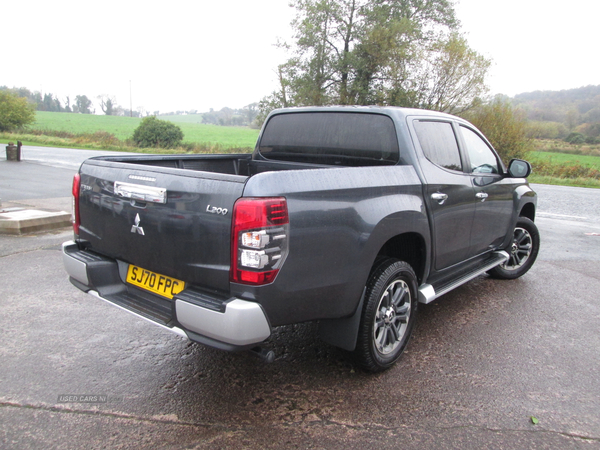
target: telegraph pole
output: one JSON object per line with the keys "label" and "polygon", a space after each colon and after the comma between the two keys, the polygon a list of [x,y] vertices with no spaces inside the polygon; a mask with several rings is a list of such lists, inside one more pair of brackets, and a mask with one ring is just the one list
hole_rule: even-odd
{"label": "telegraph pole", "polygon": [[129,80],[130,88],[130,117],[132,117],[132,95],[131,84],[131,80]]}

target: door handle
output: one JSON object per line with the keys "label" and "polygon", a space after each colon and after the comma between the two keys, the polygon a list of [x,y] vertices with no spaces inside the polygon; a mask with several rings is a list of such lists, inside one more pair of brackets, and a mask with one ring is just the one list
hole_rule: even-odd
{"label": "door handle", "polygon": [[437,192],[439,193],[433,193],[431,196],[432,199],[436,201],[441,205],[447,200],[448,196],[447,194]]}
{"label": "door handle", "polygon": [[488,196],[488,194],[484,192],[480,192],[476,194],[476,197],[482,201],[483,203]]}

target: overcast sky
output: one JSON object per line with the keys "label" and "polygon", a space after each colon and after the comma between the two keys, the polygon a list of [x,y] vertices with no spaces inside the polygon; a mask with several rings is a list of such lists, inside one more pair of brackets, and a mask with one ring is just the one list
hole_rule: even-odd
{"label": "overcast sky", "polygon": [[[2,45],[3,67],[0,73],[0,84],[58,95],[63,104],[66,96],[86,95],[95,101],[99,94],[112,94],[121,106],[129,108],[131,94],[133,109],[143,106],[149,112],[197,109],[201,112],[226,106],[237,108],[259,100],[277,87],[275,68],[286,59],[285,53],[273,46],[279,37],[290,41],[293,12],[286,0],[173,0],[153,3],[146,0],[95,1],[67,0],[6,0],[2,6]],[[493,2],[478,0],[460,0],[455,8],[470,46],[493,61],[488,82],[492,93],[514,94],[537,90],[560,90],[600,84],[600,68],[598,28],[600,5],[599,0],[505,0]]]}

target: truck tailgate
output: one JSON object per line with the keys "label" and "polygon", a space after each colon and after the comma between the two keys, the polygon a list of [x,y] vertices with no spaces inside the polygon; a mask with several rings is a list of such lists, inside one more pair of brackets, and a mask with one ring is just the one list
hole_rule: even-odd
{"label": "truck tailgate", "polygon": [[143,166],[136,164],[91,159],[86,161],[80,169],[80,224],[79,239],[89,242],[89,250],[151,271],[206,288],[226,292],[229,288],[231,218],[234,203],[242,194],[247,177],[243,176],[161,167]]}

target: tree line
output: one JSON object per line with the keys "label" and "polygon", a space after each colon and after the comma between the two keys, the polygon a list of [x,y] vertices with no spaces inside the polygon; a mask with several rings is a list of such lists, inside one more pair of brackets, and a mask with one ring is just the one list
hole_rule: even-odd
{"label": "tree line", "polygon": [[[241,108],[233,108],[225,107],[217,111],[211,108],[209,112],[201,113],[194,109],[187,111],[181,110],[164,113],[157,111],[150,112],[141,107],[134,111],[124,108],[117,104],[115,97],[106,94],[97,96],[98,105],[103,114],[108,115],[143,117],[152,115],[156,116],[161,115],[165,116],[174,115],[202,114],[202,123],[226,126],[256,126],[255,120],[258,114],[258,102],[252,103]],[[85,95],[76,95],[73,100],[67,95],[62,101],[52,93],[41,94],[38,90],[34,92],[26,88],[9,88],[5,86],[0,86],[0,91],[9,92],[17,97],[26,99],[37,111],[68,112],[86,114],[96,114],[96,109],[92,100]]]}
{"label": "tree line", "polygon": [[47,93],[43,94],[38,91],[33,92],[28,89],[23,87],[19,88],[9,88],[6,86],[0,86],[0,91],[7,91],[21,98],[27,99],[30,103],[34,105],[36,110],[40,111],[63,112],[72,112],[86,114],[91,114],[95,113],[92,102],[86,95],[77,95],[74,99],[72,105],[69,95],[61,102],[58,97],[51,93]]}
{"label": "tree line", "polygon": [[[8,92],[20,98],[25,98],[30,104],[34,105],[34,109],[38,111],[61,112],[68,112],[84,114],[96,114],[97,110],[92,99],[85,95],[77,95],[73,98],[66,96],[60,100],[58,96],[51,93],[42,93],[38,91],[32,91],[24,87],[18,88],[14,87],[0,86],[0,91]],[[96,97],[100,110],[106,115],[114,115],[140,117],[150,115],[150,112],[141,107],[132,111],[117,104],[114,96],[104,94]],[[154,115],[159,113],[155,110]]]}
{"label": "tree line", "polygon": [[524,111],[527,118],[531,121],[534,137],[555,139],[560,138],[577,143],[595,143],[600,140],[600,85],[592,85],[574,89],[555,91],[537,91],[518,94],[512,100],[513,104]]}
{"label": "tree line", "polygon": [[257,127],[256,120],[259,113],[258,107],[259,107],[258,103],[252,103],[240,109],[234,109],[227,107],[225,107],[218,111],[215,111],[212,107],[207,113],[203,113],[202,123],[224,126],[244,126]]}

